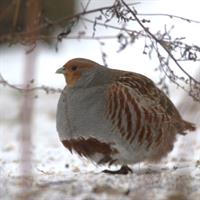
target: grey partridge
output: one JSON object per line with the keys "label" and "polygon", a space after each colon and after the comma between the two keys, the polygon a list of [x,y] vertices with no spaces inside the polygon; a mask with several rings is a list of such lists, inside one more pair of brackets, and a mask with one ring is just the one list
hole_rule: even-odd
{"label": "grey partridge", "polygon": [[63,90],[58,103],[57,110],[57,129],[61,141],[66,148],[92,160],[98,164],[118,164],[123,166],[119,171],[112,171],[106,170],[103,172],[113,173],[126,174],[132,170],[126,165],[146,161],[158,161],[165,156],[172,150],[177,134],[185,135],[186,130],[192,131],[196,130],[194,124],[183,120],[175,106],[170,100],[149,78],[137,73],[107,68],[93,61],[82,58],[76,58],[69,61],[61,68],[55,72],[63,74],[67,84]]}

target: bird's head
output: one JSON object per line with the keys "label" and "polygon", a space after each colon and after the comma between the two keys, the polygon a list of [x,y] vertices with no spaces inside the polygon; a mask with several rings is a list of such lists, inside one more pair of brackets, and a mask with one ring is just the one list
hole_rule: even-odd
{"label": "bird's head", "polygon": [[74,87],[78,87],[86,85],[93,79],[96,72],[103,68],[101,65],[95,62],[88,59],[80,58],[74,58],[76,59],[69,60],[63,67],[59,68],[56,72],[57,73],[63,74],[65,77],[66,82],[68,86],[72,88]]}

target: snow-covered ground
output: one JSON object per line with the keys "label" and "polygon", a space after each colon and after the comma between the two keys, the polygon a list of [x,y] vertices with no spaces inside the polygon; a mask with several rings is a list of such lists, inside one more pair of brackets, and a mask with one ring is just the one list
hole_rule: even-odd
{"label": "snow-covered ground", "polygon": [[[50,200],[65,199],[82,199],[86,200],[99,199],[103,200],[112,199],[140,199],[144,200],[161,199],[181,199],[200,200],[200,130],[183,137],[179,137],[172,153],[160,163],[154,164],[146,164],[142,163],[132,166],[134,173],[127,175],[108,175],[100,172],[108,166],[96,166],[88,160],[78,157],[76,154],[72,155],[63,147],[59,141],[55,126],[55,119],[56,107],[59,94],[45,94],[41,91],[35,100],[34,119],[33,127],[32,131],[33,135],[32,154],[33,152],[32,165],[33,176],[22,177],[20,173],[20,145],[19,141],[20,127],[19,115],[20,113],[20,93],[9,88],[0,86],[1,93],[0,96],[0,156],[0,199],[6,200],[15,199],[46,199]],[[26,182],[25,190],[22,190],[22,180]]]}
{"label": "snow-covered ground", "polygon": [[[185,104],[181,99],[186,99],[183,93],[175,88],[171,89],[171,99],[175,102],[185,119],[198,124],[198,130],[185,136],[178,136],[173,152],[159,163],[155,164],[146,164],[142,163],[132,166],[134,173],[125,176],[115,175],[108,175],[100,172],[108,166],[96,166],[88,160],[78,157],[76,154],[72,155],[65,149],[59,141],[55,126],[55,116],[57,103],[59,94],[46,94],[41,91],[35,99],[34,118],[32,129],[32,170],[32,176],[22,177],[20,171],[21,167],[20,154],[20,138],[21,124],[20,119],[21,93],[7,87],[0,86],[0,199],[6,200],[21,199],[32,200],[30,199],[54,200],[75,199],[91,200],[95,199],[106,200],[114,199],[155,200],[159,199],[162,200],[200,200],[200,104],[192,105],[193,103],[189,97]],[[66,40],[61,43],[57,54],[49,49],[40,48],[36,48],[36,64],[37,68],[36,75],[36,85],[46,85],[54,87],[63,87],[64,79],[54,74],[55,70],[60,67],[69,59],[76,57],[83,57],[91,59],[102,64],[102,57],[98,41],[88,41],[78,40],[72,41]],[[117,67],[122,69],[135,71],[147,75],[155,81],[160,76],[154,70],[158,63],[152,60],[142,54],[143,45],[141,45],[142,41],[130,46],[119,54],[117,53],[118,47],[118,42],[110,41],[105,43],[103,50],[108,54],[107,61],[110,67]],[[149,1],[141,0],[142,3],[138,5],[138,11],[142,13],[165,13],[174,14],[193,19],[199,20],[199,8],[197,0],[184,1],[180,0],[173,1],[155,0]],[[0,49],[0,72],[10,83],[20,85],[23,81],[22,77],[25,57],[24,48],[20,46],[16,46],[12,48],[9,47]],[[153,31],[162,30],[166,23],[170,28],[173,23],[176,28],[172,33],[178,37],[187,37],[191,43],[199,45],[199,25],[169,18],[151,18],[152,22],[151,27]],[[199,67],[199,61],[191,65],[187,63],[191,76]],[[91,7],[96,6],[105,5],[113,2],[105,0],[99,1],[100,5],[96,4],[97,1],[92,1]],[[108,29],[98,29],[98,34],[107,35],[111,33]],[[91,26],[88,25],[88,30],[90,36],[91,34]]]}

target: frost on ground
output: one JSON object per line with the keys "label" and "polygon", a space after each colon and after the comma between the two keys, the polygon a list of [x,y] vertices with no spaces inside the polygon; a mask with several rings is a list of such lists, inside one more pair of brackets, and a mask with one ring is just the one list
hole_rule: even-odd
{"label": "frost on ground", "polygon": [[[38,98],[35,99],[34,120],[33,124],[32,161],[32,176],[22,177],[20,173],[20,145],[19,141],[20,127],[20,98],[21,94],[17,92],[1,86],[0,103],[0,174],[0,199],[6,200],[9,199],[46,199],[50,200],[75,199],[93,200],[94,199],[124,199],[135,199],[150,200],[155,199],[166,200],[180,199],[200,200],[200,129],[193,133],[179,137],[172,153],[160,163],[154,164],[146,164],[142,163],[132,166],[134,173],[125,176],[119,175],[108,175],[100,172],[108,166],[97,166],[85,159],[81,159],[76,155],[72,155],[63,147],[59,141],[55,126],[55,117],[58,94],[51,94],[47,95],[42,93],[38,94]],[[186,117],[186,119],[194,121],[190,116]],[[196,122],[198,121],[198,114]]]}

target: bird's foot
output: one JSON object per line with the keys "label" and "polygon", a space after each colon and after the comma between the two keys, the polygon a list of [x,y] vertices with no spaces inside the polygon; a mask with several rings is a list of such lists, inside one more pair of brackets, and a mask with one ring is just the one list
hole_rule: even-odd
{"label": "bird's foot", "polygon": [[122,165],[120,169],[118,170],[113,171],[109,170],[103,170],[103,174],[104,173],[112,174],[125,175],[129,173],[133,173],[132,169],[130,168],[126,165]]}

